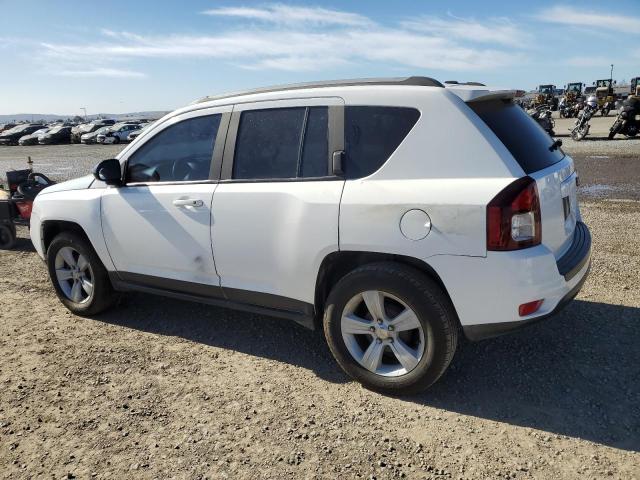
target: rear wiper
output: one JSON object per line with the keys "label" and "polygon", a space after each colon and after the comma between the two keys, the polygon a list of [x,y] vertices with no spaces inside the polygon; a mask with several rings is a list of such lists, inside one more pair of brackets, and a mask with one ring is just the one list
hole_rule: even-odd
{"label": "rear wiper", "polygon": [[549,147],[549,151],[553,152],[554,151],[558,149],[558,148],[562,146],[562,140],[558,139],[559,140],[555,140],[551,146]]}

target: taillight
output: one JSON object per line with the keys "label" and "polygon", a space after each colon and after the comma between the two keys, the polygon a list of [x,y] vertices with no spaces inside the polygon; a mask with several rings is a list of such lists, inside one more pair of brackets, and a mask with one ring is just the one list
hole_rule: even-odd
{"label": "taillight", "polygon": [[540,205],[536,182],[530,177],[523,177],[510,184],[494,197],[487,206],[487,249],[493,251],[504,251],[521,249],[541,244],[541,222]]}

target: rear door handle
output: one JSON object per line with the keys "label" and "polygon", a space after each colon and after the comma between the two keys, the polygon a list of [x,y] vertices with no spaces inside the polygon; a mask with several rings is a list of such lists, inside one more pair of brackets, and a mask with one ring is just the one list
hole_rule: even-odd
{"label": "rear door handle", "polygon": [[198,199],[176,199],[172,202],[174,206],[181,207],[201,207],[205,204],[202,200]]}

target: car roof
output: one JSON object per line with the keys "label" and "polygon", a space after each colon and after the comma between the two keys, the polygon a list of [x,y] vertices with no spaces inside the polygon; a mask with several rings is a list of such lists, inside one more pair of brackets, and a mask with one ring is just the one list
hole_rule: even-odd
{"label": "car roof", "polygon": [[356,79],[334,80],[281,85],[228,93],[217,95],[203,97],[191,103],[191,105],[224,99],[264,93],[280,92],[305,89],[316,89],[334,87],[385,85],[392,86],[402,86],[400,85],[415,86],[444,87],[444,85],[433,78],[420,76],[410,76],[412,77],[389,78],[370,78]]}

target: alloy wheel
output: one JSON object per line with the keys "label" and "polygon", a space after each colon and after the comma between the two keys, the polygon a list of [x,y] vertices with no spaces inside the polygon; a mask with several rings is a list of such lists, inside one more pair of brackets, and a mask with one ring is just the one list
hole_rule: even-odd
{"label": "alloy wheel", "polygon": [[425,332],[416,314],[406,303],[389,293],[377,290],[372,290],[357,294],[346,304],[341,317],[341,331],[346,348],[354,359],[362,366],[371,372],[382,376],[395,377],[407,374],[417,366],[425,353]]}
{"label": "alloy wheel", "polygon": [[61,290],[68,299],[75,303],[84,303],[90,300],[94,291],[94,277],[92,268],[86,257],[73,248],[68,246],[60,249],[57,253],[55,259],[55,267],[56,277]]}

